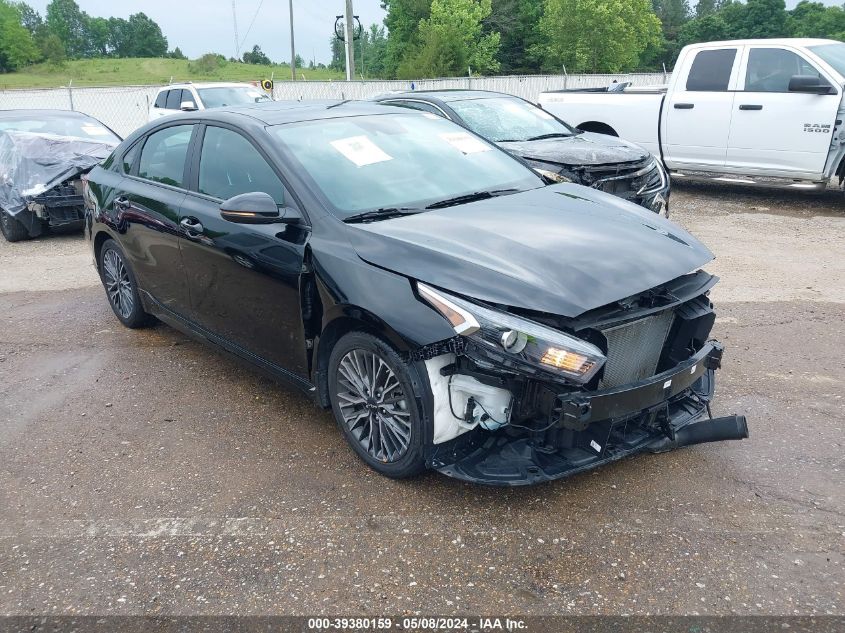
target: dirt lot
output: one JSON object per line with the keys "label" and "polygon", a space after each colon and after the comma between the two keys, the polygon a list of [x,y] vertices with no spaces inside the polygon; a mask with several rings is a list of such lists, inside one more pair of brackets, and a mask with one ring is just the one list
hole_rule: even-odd
{"label": "dirt lot", "polygon": [[0,248],[0,614],[395,614],[402,613],[637,614],[843,614],[845,602],[845,434],[845,202],[840,195],[816,195],[683,185],[673,196],[673,217],[703,239],[719,257],[710,270],[723,277],[713,296],[720,311],[715,333],[728,347],[713,414],[746,413],[752,439],[635,458],[561,482],[518,490],[481,488],[434,475],[396,483],[373,474],[347,450],[329,415],[314,408],[305,397],[279,387],[164,326],[138,332],[122,329],[110,312],[80,236],[63,236]]}

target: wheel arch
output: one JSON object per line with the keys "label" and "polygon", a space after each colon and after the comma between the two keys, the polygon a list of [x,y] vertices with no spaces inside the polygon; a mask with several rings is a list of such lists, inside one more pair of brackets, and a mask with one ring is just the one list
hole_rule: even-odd
{"label": "wheel arch", "polygon": [[615,137],[619,137],[618,132],[613,127],[606,123],[598,121],[588,121],[578,125],[577,128],[583,131],[604,134]]}

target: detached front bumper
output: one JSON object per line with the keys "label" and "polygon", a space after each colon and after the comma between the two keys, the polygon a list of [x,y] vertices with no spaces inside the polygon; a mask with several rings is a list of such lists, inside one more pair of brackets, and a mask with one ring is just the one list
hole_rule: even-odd
{"label": "detached front bumper", "polygon": [[602,391],[558,394],[544,413],[547,417],[546,424],[539,421],[534,432],[507,426],[493,432],[475,431],[437,449],[432,459],[432,467],[446,475],[480,484],[507,486],[526,485],[563,478],[641,452],[661,452],[697,443],[747,438],[748,430],[744,416],[710,419],[708,405],[714,391],[714,371],[720,367],[722,348],[718,342],[710,341],[695,355],[671,369],[640,382]]}

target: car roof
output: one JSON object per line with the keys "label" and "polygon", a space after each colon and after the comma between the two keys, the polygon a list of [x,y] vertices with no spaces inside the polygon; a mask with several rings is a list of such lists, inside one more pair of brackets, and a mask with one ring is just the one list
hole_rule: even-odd
{"label": "car roof", "polygon": [[163,86],[158,90],[161,91],[175,89],[183,89],[192,87],[197,88],[210,88],[233,87],[243,87],[258,88],[260,87],[249,82],[203,82],[199,83],[189,82],[184,82],[182,83],[174,83]]}
{"label": "car roof", "polygon": [[35,117],[42,118],[58,118],[95,119],[89,115],[76,111],[53,109],[13,109],[9,110],[0,110],[0,119],[9,120],[22,119]]}
{"label": "car roof", "polygon": [[391,112],[407,114],[407,109],[389,108],[374,102],[360,101],[320,100],[322,101],[275,101],[244,105],[223,107],[190,113],[191,115],[210,120],[229,120],[233,115],[249,117],[265,125],[278,125],[306,121],[347,117],[354,116],[383,115]]}
{"label": "car roof", "polygon": [[376,100],[382,101],[399,98],[407,98],[412,97],[427,101],[447,103],[466,100],[496,98],[500,97],[519,98],[509,94],[492,91],[460,89],[443,89],[439,90],[419,90],[398,92],[377,97]]}

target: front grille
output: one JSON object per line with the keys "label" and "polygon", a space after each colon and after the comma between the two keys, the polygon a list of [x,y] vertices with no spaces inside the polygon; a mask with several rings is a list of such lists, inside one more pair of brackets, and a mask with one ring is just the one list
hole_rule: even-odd
{"label": "front grille", "polygon": [[657,161],[650,159],[642,162],[621,164],[614,166],[605,166],[587,169],[587,173],[593,187],[602,191],[630,200],[638,202],[641,197],[655,192],[661,189],[663,185],[663,179]]}
{"label": "front grille", "polygon": [[649,378],[655,374],[661,354],[674,319],[674,310],[664,310],[662,312],[620,325],[601,330],[607,341],[608,353],[600,388],[611,388]]}

